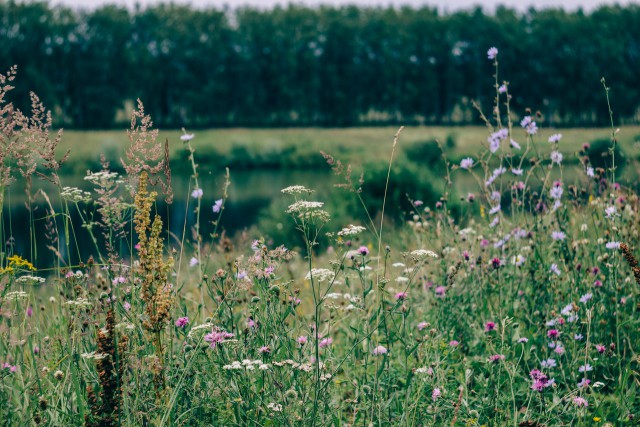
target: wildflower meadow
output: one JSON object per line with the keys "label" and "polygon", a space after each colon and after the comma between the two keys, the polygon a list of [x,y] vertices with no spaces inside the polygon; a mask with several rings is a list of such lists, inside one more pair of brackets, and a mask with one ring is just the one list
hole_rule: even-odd
{"label": "wildflower meadow", "polygon": [[[381,207],[370,212],[360,164],[343,162],[336,153],[318,153],[334,172],[335,189],[353,201],[357,213],[351,222],[339,222],[316,190],[292,181],[278,196],[285,207],[278,220],[293,230],[289,246],[271,237],[273,229],[254,229],[230,235],[222,226],[234,172],[227,169],[223,186],[203,186],[195,147],[198,131],[183,130],[180,141],[191,176],[186,194],[173,194],[168,141],[161,140],[141,101],[132,112],[127,147],[116,166],[103,156],[101,169],[87,171],[84,188],[67,187],[59,169],[72,154],[57,149],[65,134],[51,132],[51,116],[34,93],[29,115],[10,102],[12,80],[22,77],[15,67],[0,77],[0,402],[1,426],[245,426],[599,426],[632,426],[640,424],[639,198],[634,188],[620,184],[615,104],[609,105],[609,86],[602,80],[602,101],[610,111],[611,130],[606,168],[592,163],[584,145],[571,156],[579,167],[567,173],[562,134],[544,127],[535,111],[512,111],[508,77],[499,73],[500,50],[491,46],[482,65],[494,69],[495,98],[488,110],[476,105],[488,133],[460,162],[441,156],[445,171],[435,188],[441,189],[434,203],[406,194],[409,209],[398,214],[387,205],[403,129],[389,137]],[[170,204],[180,198],[196,219],[179,234],[170,231],[159,203]],[[29,209],[29,234],[14,235],[9,205],[21,193],[27,208],[44,199],[47,209]],[[95,251],[85,254],[73,242],[88,241]],[[46,235],[46,248],[34,248],[37,235]],[[37,256],[45,250],[55,261],[48,266]],[[34,184],[44,179],[52,190],[43,191]],[[463,176],[463,192],[452,184]]]}

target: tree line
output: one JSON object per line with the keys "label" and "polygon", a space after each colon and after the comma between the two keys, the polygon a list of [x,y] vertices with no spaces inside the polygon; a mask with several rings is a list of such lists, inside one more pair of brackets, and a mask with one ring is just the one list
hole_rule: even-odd
{"label": "tree line", "polygon": [[609,120],[601,79],[605,76],[616,115],[624,122],[638,122],[640,107],[640,5],[604,6],[590,12],[549,9],[520,12],[502,6],[490,14],[478,8],[443,15],[431,7],[374,8],[350,6],[313,8],[293,5],[266,10],[246,7],[235,9],[202,9],[169,4],[131,10],[113,5],[91,10],[77,10],[41,2],[0,1],[0,62],[6,70],[15,63],[20,69],[11,101],[28,109],[28,91],[34,90],[53,112],[56,125],[77,128],[107,128],[124,124],[136,98],[142,99],[158,127],[260,126],[344,126],[393,123],[456,124],[478,123],[478,116],[472,106],[473,99],[488,109],[495,94],[493,68],[485,53],[492,45],[499,49],[500,70],[498,80],[508,80],[513,112],[522,115],[527,107],[542,113],[548,123],[562,125],[601,125]]}

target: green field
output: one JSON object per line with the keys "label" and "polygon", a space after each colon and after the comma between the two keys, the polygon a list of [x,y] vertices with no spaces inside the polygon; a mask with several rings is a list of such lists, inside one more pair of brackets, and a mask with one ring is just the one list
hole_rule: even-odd
{"label": "green field", "polygon": [[[246,149],[246,153],[256,156],[286,156],[294,146],[298,157],[316,156],[321,150],[339,156],[344,160],[361,163],[388,158],[396,127],[360,127],[356,128],[300,128],[278,129],[248,129],[244,128],[214,129],[194,131],[195,137],[192,143],[201,156],[212,151],[223,158],[228,158],[236,151]],[[453,160],[474,153],[485,143],[489,131],[484,127],[406,127],[400,136],[400,151],[414,144],[438,139],[444,146],[448,138],[456,143],[447,149],[447,153]],[[71,148],[71,162],[97,161],[101,152],[111,158],[117,158],[116,154],[122,155],[129,142],[125,131],[65,131],[60,148],[61,152]],[[610,137],[611,130],[607,128],[574,128],[568,129],[542,128],[536,138],[545,148],[548,135],[561,132],[563,138],[560,144],[560,150],[567,155],[577,152],[583,143]],[[634,158],[639,152],[640,126],[621,127],[618,137],[620,145],[627,155]],[[162,130],[159,134],[160,141],[168,138],[173,158],[184,152],[179,130]],[[514,128],[515,140],[524,141],[524,132],[519,126]],[[295,159],[291,165],[296,165]]]}

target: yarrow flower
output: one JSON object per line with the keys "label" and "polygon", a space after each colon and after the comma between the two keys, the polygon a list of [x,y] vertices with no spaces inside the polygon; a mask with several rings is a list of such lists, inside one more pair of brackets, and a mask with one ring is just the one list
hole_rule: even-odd
{"label": "yarrow flower", "polygon": [[366,230],[366,228],[361,226],[353,225],[349,225],[337,233],[338,236],[348,236],[358,234],[361,232]]}
{"label": "yarrow flower", "polygon": [[331,270],[320,268],[313,268],[305,277],[306,280],[311,280],[311,278],[319,282],[331,281],[335,278],[335,273]]}
{"label": "yarrow flower", "polygon": [[493,60],[497,57],[498,53],[498,49],[496,47],[492,47],[488,49],[487,54],[488,59]]}

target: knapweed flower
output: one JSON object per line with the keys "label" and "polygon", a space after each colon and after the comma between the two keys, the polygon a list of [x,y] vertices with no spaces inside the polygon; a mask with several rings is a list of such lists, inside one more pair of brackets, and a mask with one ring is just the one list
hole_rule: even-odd
{"label": "knapweed flower", "polygon": [[497,354],[489,356],[488,360],[493,363],[496,363],[500,361],[505,359],[505,356],[501,354]]}
{"label": "knapweed flower", "polygon": [[271,350],[269,346],[263,346],[258,349],[259,354],[260,353],[263,354],[267,354],[271,353]]}
{"label": "knapweed flower", "polygon": [[175,322],[175,326],[181,328],[185,328],[186,326],[189,322],[189,318],[185,316],[186,317],[181,317],[176,320]]}
{"label": "knapweed flower", "polygon": [[533,382],[531,389],[541,392],[545,388],[552,386],[555,382],[554,379],[549,379],[547,375],[541,372],[540,370],[535,369],[530,372],[530,377],[532,378]]}
{"label": "knapweed flower", "polygon": [[580,396],[577,396],[573,398],[573,404],[577,407],[588,407],[588,401],[584,398]]}
{"label": "knapweed flower", "polygon": [[563,159],[563,155],[559,151],[555,150],[551,152],[550,157],[550,158],[553,164],[554,163],[560,165]]}
{"label": "knapweed flower", "polygon": [[583,335],[581,334],[575,334],[574,336],[574,340],[579,341],[583,339]]}
{"label": "knapweed flower", "polygon": [[547,332],[547,336],[550,338],[554,338],[558,337],[559,333],[560,332],[556,329],[552,329],[548,331]]}
{"label": "knapweed flower", "polygon": [[536,122],[532,120],[531,116],[525,116],[521,121],[520,123],[522,128],[524,128],[529,135],[535,135],[537,132],[537,126]]}
{"label": "knapweed flower", "polygon": [[550,189],[549,193],[550,197],[555,200],[559,200],[562,197],[563,193],[563,189],[561,185],[555,185]]}
{"label": "knapweed flower", "polygon": [[554,134],[550,136],[548,140],[549,143],[557,143],[561,140],[562,136],[562,134]]}
{"label": "knapweed flower", "polygon": [[199,264],[199,260],[195,257],[192,257],[190,260],[189,264],[192,268],[193,267]]}
{"label": "knapweed flower", "polygon": [[556,240],[557,241],[561,241],[565,239],[566,238],[566,234],[564,232],[560,231],[553,231],[551,234],[552,239]]}
{"label": "knapweed flower", "polygon": [[474,163],[474,161],[472,158],[468,157],[461,160],[460,167],[463,169],[468,169],[472,167]]}
{"label": "knapweed flower", "polygon": [[434,390],[432,392],[432,399],[434,402],[439,398],[441,397],[441,392],[439,388],[434,388]]}
{"label": "knapweed flower", "polygon": [[201,198],[203,195],[203,190],[199,188],[197,188],[193,190],[191,194],[192,198],[197,199]]}
{"label": "knapweed flower", "polygon": [[507,91],[507,86],[504,84],[503,84],[499,86],[498,91],[500,93],[506,93]]}
{"label": "knapweed flower", "polygon": [[606,351],[606,347],[605,346],[600,344],[596,344],[595,346],[597,350],[600,354],[604,353]]}
{"label": "knapweed flower", "polygon": [[580,366],[578,370],[578,371],[582,373],[592,371],[593,369],[593,368],[590,364],[586,363],[588,364],[582,365]]}
{"label": "knapweed flower", "polygon": [[405,292],[399,292],[395,294],[395,299],[400,301],[404,301],[407,297],[407,293]]}
{"label": "knapweed flower", "polygon": [[519,168],[512,168],[511,171],[513,175],[520,176],[523,174],[523,169]]}
{"label": "knapweed flower", "polygon": [[499,148],[502,141],[508,137],[508,130],[503,128],[493,133],[488,137],[487,141],[489,144],[489,148],[491,153],[495,153]]}
{"label": "knapweed flower", "polygon": [[195,135],[193,133],[189,134],[190,133],[184,133],[184,134],[180,136],[181,141],[186,142],[187,142],[193,139]]}
{"label": "knapweed flower", "polygon": [[124,302],[123,307],[127,313],[131,308],[131,304],[128,302]]}
{"label": "knapweed flower", "polygon": [[524,337],[522,337],[517,340],[517,343],[527,343],[529,341],[528,338]]}
{"label": "knapweed flower", "polygon": [[421,331],[430,325],[426,322],[420,322],[417,326],[418,330]]}
{"label": "knapweed flower", "polygon": [[550,358],[545,360],[544,359],[541,363],[541,366],[547,368],[553,368],[557,366],[556,361],[555,359]]}
{"label": "knapweed flower", "polygon": [[591,382],[592,381],[587,378],[586,377],[582,379],[577,385],[579,388],[583,388],[588,387]]}
{"label": "knapweed flower", "polygon": [[497,57],[498,53],[498,49],[495,47],[490,47],[487,52],[487,56],[489,60],[493,60]]}
{"label": "knapweed flower", "polygon": [[214,326],[211,333],[206,334],[204,337],[204,341],[209,342],[212,348],[214,348],[219,344],[225,342],[225,341],[234,337],[234,334],[225,331],[219,328]]}
{"label": "knapweed flower", "polygon": [[606,246],[607,249],[619,249],[620,247],[620,242],[614,241],[610,242],[607,242],[605,246]]}
{"label": "knapweed flower", "polygon": [[491,321],[490,321],[486,323],[485,324],[485,332],[490,332],[494,330],[495,330],[496,325],[495,322]]}
{"label": "knapweed flower", "polygon": [[320,341],[319,346],[320,348],[324,348],[332,345],[333,340],[329,337],[330,338],[325,338]]}
{"label": "knapweed flower", "polygon": [[595,175],[594,168],[592,167],[587,167],[586,169],[586,173],[588,177],[592,178],[596,176]]}
{"label": "knapweed flower", "polygon": [[306,344],[308,340],[308,337],[306,336],[299,336],[296,340],[299,345],[302,346]]}
{"label": "knapweed flower", "polygon": [[581,295],[580,302],[583,303],[587,303],[593,296],[593,294],[591,293],[587,293],[582,296]]}
{"label": "knapweed flower", "polygon": [[510,145],[515,149],[520,150],[521,148],[520,144],[514,140],[512,138],[510,141]]}
{"label": "knapweed flower", "polygon": [[440,297],[444,297],[446,292],[446,287],[444,286],[439,286],[435,288],[435,292],[436,296]]}
{"label": "knapweed flower", "polygon": [[360,255],[365,256],[367,256],[369,253],[369,249],[365,246],[361,246],[357,251]]}
{"label": "knapweed flower", "polygon": [[559,276],[561,275],[561,272],[557,264],[556,263],[552,263],[552,264],[550,267],[550,272],[551,272]]}
{"label": "knapweed flower", "polygon": [[456,347],[460,344],[459,341],[455,340],[452,340],[448,343],[450,347]]}
{"label": "knapweed flower", "polygon": [[223,204],[223,199],[219,199],[215,201],[213,207],[212,205],[212,209],[213,213],[218,213],[221,211]]}
{"label": "knapweed flower", "polygon": [[381,345],[379,345],[372,350],[372,354],[375,355],[383,355],[388,353],[388,352],[387,348]]}
{"label": "knapweed flower", "polygon": [[605,208],[605,217],[609,219],[613,219],[617,216],[617,209],[615,205],[610,205]]}

